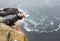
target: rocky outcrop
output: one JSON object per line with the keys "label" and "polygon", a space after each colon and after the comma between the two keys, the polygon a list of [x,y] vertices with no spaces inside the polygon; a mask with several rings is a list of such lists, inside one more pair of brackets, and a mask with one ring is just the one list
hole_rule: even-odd
{"label": "rocky outcrop", "polygon": [[18,30],[13,29],[5,24],[4,23],[0,23],[0,41],[28,41],[28,38],[27,37],[22,30],[20,31],[16,31]]}

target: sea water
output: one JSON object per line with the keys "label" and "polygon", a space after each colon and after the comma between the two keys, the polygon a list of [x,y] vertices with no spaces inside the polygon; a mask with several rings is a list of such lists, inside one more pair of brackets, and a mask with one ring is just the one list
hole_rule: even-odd
{"label": "sea water", "polygon": [[[26,12],[26,13],[30,15],[29,17],[28,17],[24,20],[24,23],[25,25],[24,25],[24,28],[27,32],[31,32],[31,31],[38,32],[38,33],[43,33],[43,32],[54,32],[54,31],[58,31],[60,29],[60,18],[57,18],[60,17],[60,0],[12,0],[12,3],[11,0],[8,1],[6,0],[4,1],[4,0],[1,0],[1,2],[0,3],[2,3],[0,4],[1,7],[0,8],[5,8],[5,7],[17,7],[17,8],[21,9]],[[8,4],[8,3],[10,3]],[[6,1],[7,1],[7,2]],[[5,2],[6,2],[6,3]],[[6,5],[7,4],[7,5]]]}
{"label": "sea water", "polygon": [[[60,18],[57,17],[53,15],[58,12],[58,8],[57,7],[58,5],[57,4],[59,3],[56,4],[56,2],[59,2],[57,0],[54,1],[54,0],[46,0],[44,1],[44,0],[40,0],[40,1],[38,0],[37,1],[35,0],[35,1],[27,1],[27,3],[24,4],[23,6],[22,4],[18,5],[19,8],[23,9],[24,11],[26,11],[26,13],[28,13],[31,16],[28,17],[24,20],[25,25],[24,25],[24,29],[29,32],[34,31],[34,32],[43,33],[44,32],[48,33],[48,32],[54,32],[54,31],[58,31],[60,29]],[[55,2],[55,3],[57,6],[54,5],[54,2]],[[41,2],[40,4],[39,2]],[[37,3],[36,2],[37,2]],[[53,4],[52,4],[53,3]]]}

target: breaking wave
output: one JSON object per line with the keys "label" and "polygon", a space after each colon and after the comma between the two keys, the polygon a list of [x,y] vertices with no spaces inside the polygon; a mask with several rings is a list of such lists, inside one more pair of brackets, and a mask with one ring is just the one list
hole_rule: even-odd
{"label": "breaking wave", "polygon": [[[29,18],[25,19],[25,26],[24,27],[26,31],[31,32],[32,31],[41,33],[46,32],[46,33],[51,32],[58,31],[60,28],[60,23],[59,25],[58,21],[52,20],[45,16],[43,17],[44,16],[41,17],[42,19],[37,18],[36,20],[33,20]],[[36,21],[37,19],[37,23]],[[37,17],[38,17],[38,16],[37,15]],[[56,24],[56,22],[57,22],[57,23]]]}
{"label": "breaking wave", "polygon": [[[46,33],[51,32],[58,31],[60,28],[60,22],[59,18],[55,17],[56,16],[50,17],[46,15],[36,14],[31,15],[33,14],[28,15],[30,14],[24,14],[28,17],[22,21],[24,21],[24,29],[29,32],[31,32],[32,31],[41,33],[46,32]],[[24,13],[27,13],[23,11],[21,8],[20,11],[24,12]],[[18,9],[19,9],[19,8],[18,7]]]}

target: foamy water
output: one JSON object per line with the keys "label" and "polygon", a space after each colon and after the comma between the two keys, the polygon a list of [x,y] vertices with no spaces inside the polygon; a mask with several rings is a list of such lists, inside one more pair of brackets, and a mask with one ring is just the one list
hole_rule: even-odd
{"label": "foamy water", "polygon": [[[60,23],[59,25],[55,25],[53,21],[53,20],[48,21],[51,23],[46,24],[48,23],[44,24],[44,20],[43,23],[35,23],[34,21],[27,19],[25,19],[25,26],[24,27],[26,31],[31,32],[32,31],[40,33],[47,32],[45,33],[57,31],[60,29]],[[55,27],[56,26],[58,27]]]}
{"label": "foamy water", "polygon": [[[57,21],[59,20],[60,21],[60,19],[54,16],[53,16],[54,18],[52,19],[52,18],[50,19],[50,17],[46,15],[34,14],[35,13],[29,15],[29,14],[28,14],[21,9],[19,9],[21,11],[24,12],[25,15],[26,16],[26,19],[23,20],[25,25],[24,25],[24,29],[29,32],[34,31],[34,32],[43,33],[43,32],[49,33],[50,32],[58,31],[60,29],[60,23],[58,23]],[[57,20],[57,21],[54,20]],[[32,15],[32,16],[31,15]],[[56,22],[57,22],[57,23]]]}

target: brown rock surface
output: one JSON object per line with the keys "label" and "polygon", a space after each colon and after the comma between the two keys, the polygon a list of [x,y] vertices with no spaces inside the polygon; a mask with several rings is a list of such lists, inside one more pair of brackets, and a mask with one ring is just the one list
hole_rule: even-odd
{"label": "brown rock surface", "polygon": [[18,31],[9,27],[9,26],[1,22],[0,25],[0,41],[28,41],[28,39],[24,33],[23,31]]}

